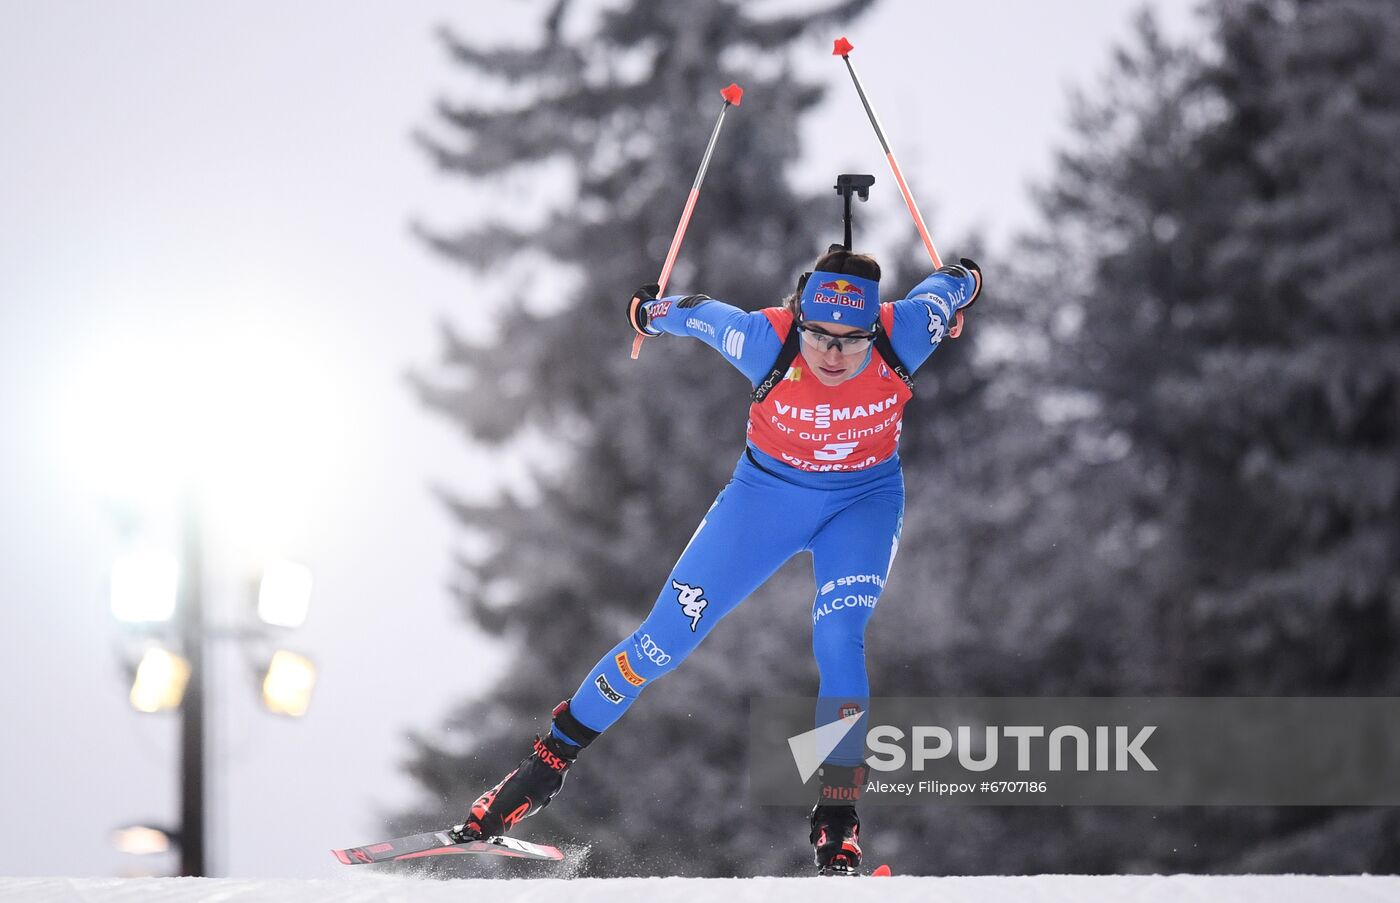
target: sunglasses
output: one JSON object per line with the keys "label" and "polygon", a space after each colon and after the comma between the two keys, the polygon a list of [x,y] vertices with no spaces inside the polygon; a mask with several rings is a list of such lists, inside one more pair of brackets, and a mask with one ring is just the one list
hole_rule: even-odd
{"label": "sunglasses", "polygon": [[803,342],[817,350],[824,351],[833,349],[842,354],[854,354],[866,351],[871,346],[875,335],[867,333],[857,333],[838,336],[798,323],[797,327],[800,331]]}

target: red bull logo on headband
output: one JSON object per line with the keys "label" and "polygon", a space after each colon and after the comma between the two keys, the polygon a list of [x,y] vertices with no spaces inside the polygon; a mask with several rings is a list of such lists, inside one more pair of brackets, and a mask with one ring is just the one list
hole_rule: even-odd
{"label": "red bull logo on headband", "polygon": [[805,320],[816,322],[838,322],[868,329],[879,314],[878,282],[860,277],[817,271],[810,276],[802,296],[802,315]]}
{"label": "red bull logo on headband", "polygon": [[864,290],[859,286],[845,279],[823,281],[818,284],[812,300],[816,302],[856,308],[864,308],[865,304]]}

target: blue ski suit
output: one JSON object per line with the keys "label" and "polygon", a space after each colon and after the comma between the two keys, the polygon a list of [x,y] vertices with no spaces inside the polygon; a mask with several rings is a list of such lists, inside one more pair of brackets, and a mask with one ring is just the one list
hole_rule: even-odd
{"label": "blue ski suit", "polygon": [[[834,388],[822,386],[810,376],[801,388],[807,398],[822,402],[803,408],[777,400],[775,409],[789,418],[777,427],[797,440],[799,428],[810,430],[852,412],[839,406],[847,387],[862,377],[893,402],[896,388],[904,393],[893,416],[881,421],[894,431],[879,448],[889,452],[882,460],[860,459],[850,466],[804,463],[771,446],[766,450],[755,443],[758,404],[750,416],[749,440],[731,478],[703,518],[654,601],[650,615],[628,636],[603,656],[576,690],[569,703],[571,713],[584,727],[601,732],[616,722],[644,689],[678,666],[719,622],[797,552],[811,552],[817,591],[812,605],[813,648],[820,676],[817,724],[833,721],[854,703],[862,713],[868,708],[864,631],[890,574],[903,524],[904,483],[896,450],[900,411],[909,393],[872,346],[859,372]],[[691,336],[712,346],[756,385],[769,374],[786,338],[776,326],[791,323],[778,309],[749,313],[713,298],[680,308],[677,297],[650,302],[651,326],[669,334]],[[881,311],[894,351],[911,374],[930,356],[946,334],[954,313],[973,293],[973,279],[939,272]],[[827,760],[835,764],[858,765],[863,757],[863,731],[851,731]],[[816,460],[835,460],[858,442],[829,444]],[[799,433],[803,439],[846,438],[853,433]],[[804,365],[800,355],[787,375],[788,381]],[[576,742],[555,726],[554,733],[567,742]]]}

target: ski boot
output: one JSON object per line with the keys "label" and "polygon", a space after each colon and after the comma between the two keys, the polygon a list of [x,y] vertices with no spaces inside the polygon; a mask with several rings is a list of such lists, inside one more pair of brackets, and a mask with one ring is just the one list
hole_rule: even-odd
{"label": "ski boot", "polygon": [[860,820],[855,808],[866,776],[866,767],[824,764],[819,771],[821,798],[811,811],[809,840],[814,845],[815,861],[820,876],[857,876],[863,853],[859,844]]}
{"label": "ski boot", "polygon": [[475,800],[464,823],[452,827],[451,834],[460,842],[488,839],[504,835],[523,819],[545,808],[562,787],[567,773],[581,749],[599,735],[574,719],[565,700],[553,711],[553,724],[568,736],[581,742],[582,746],[567,743],[548,731],[544,738],[536,737],[531,754],[497,784]]}

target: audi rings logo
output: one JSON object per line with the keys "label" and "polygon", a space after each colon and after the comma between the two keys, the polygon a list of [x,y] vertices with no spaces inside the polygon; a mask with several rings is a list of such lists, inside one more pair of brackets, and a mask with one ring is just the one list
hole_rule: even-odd
{"label": "audi rings logo", "polygon": [[645,656],[658,666],[665,666],[671,662],[672,656],[660,648],[652,639],[649,634],[643,634],[640,640],[640,649]]}

